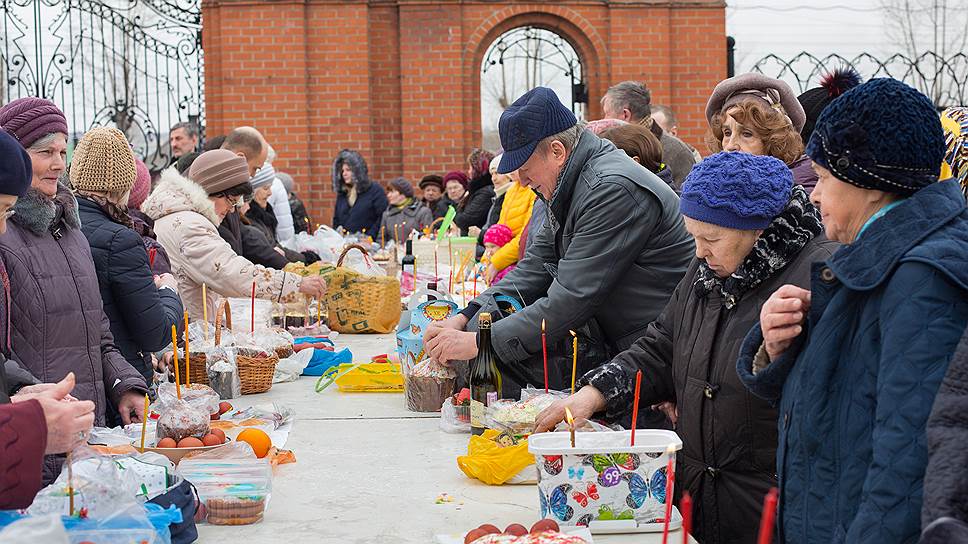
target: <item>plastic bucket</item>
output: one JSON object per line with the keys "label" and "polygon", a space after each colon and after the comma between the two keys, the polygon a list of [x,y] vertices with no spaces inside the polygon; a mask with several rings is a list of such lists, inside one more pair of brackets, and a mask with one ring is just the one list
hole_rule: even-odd
{"label": "plastic bucket", "polygon": [[575,433],[576,447],[570,446],[570,433],[562,432],[535,434],[529,438],[529,451],[535,455],[538,475],[538,490],[542,517],[551,518],[564,525],[587,525],[595,532],[620,532],[609,530],[620,526],[629,528],[629,532],[639,531],[638,526],[660,522],[665,519],[666,497],[667,448],[682,449],[682,440],[672,431],[637,429],[636,446],[630,446],[630,431]]}

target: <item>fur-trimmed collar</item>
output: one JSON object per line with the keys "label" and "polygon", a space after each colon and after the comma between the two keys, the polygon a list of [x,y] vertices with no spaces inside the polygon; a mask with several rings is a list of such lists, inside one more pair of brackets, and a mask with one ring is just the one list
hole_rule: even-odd
{"label": "fur-trimmed collar", "polygon": [[701,261],[694,287],[696,292],[700,297],[704,297],[718,287],[727,301],[728,307],[735,304],[742,296],[773,276],[795,258],[808,243],[823,231],[819,212],[810,201],[804,188],[796,184],[793,189],[790,200],[784,211],[780,213],[762,233],[745,259],[731,276],[724,279],[719,277],[706,265],[705,261]]}
{"label": "fur-trimmed collar", "polygon": [[64,185],[58,184],[57,192],[53,198],[47,196],[36,189],[30,188],[25,196],[19,198],[14,208],[16,213],[10,220],[36,235],[41,235],[47,232],[51,232],[61,227],[65,227],[69,229],[78,229],[80,224],[77,203],[71,191]]}
{"label": "fur-trimmed collar", "polygon": [[215,211],[214,205],[203,188],[194,182],[180,175],[174,167],[170,167],[162,172],[160,180],[156,188],[141,206],[141,210],[154,221],[177,212],[190,211],[202,215],[217,227],[220,221]]}

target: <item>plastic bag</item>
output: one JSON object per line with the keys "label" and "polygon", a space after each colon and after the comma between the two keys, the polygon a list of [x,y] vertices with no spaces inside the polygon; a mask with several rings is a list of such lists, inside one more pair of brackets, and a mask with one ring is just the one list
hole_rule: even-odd
{"label": "plastic bag", "polygon": [[[215,328],[214,324],[199,320],[190,323],[188,328],[191,353],[207,353],[215,349]],[[224,326],[221,326],[220,341],[219,346],[224,347],[232,346],[236,343],[233,332]],[[179,352],[180,358],[183,354],[183,350]]]}
{"label": "plastic bag", "polygon": [[349,251],[345,256],[342,262],[341,266],[350,269],[366,276],[386,276],[386,270],[375,261],[369,255],[359,251]]}
{"label": "plastic bag", "polygon": [[235,348],[224,349],[218,348],[211,352],[206,361],[208,378],[212,388],[222,400],[234,399],[241,396],[241,381],[235,357]]}
{"label": "plastic bag", "polygon": [[187,437],[194,437],[200,439],[209,433],[211,417],[211,413],[201,408],[197,405],[193,405],[183,399],[177,399],[167,405],[167,409],[161,411],[156,426],[156,437],[159,441],[164,438],[170,438],[178,442]]}
{"label": "plastic bag", "polygon": [[308,365],[314,353],[315,349],[306,349],[296,353],[290,357],[281,359],[276,366],[274,372],[273,383],[280,383],[296,381]]}
{"label": "plastic bag", "polygon": [[452,434],[471,433],[469,406],[459,406],[454,404],[453,396],[444,401],[441,407],[441,416],[439,426],[442,431]]}
{"label": "plastic bag", "polygon": [[468,446],[468,454],[457,458],[458,467],[469,477],[476,479],[490,485],[501,485],[509,482],[529,466],[534,466],[534,456],[528,452],[527,440],[521,440],[506,447],[497,441],[507,436],[489,428],[481,436],[471,436]]}
{"label": "plastic bag", "polygon": [[262,519],[271,492],[272,470],[269,460],[256,458],[249,444],[237,442],[182,460],[177,469],[178,475],[193,483],[205,507],[203,511],[209,524],[239,525],[255,523]]}
{"label": "plastic bag", "polygon": [[450,369],[430,359],[426,359],[414,367],[410,374],[404,375],[404,384],[407,406],[409,410],[417,412],[436,412],[443,401],[450,398],[454,391],[455,380],[456,374]]}
{"label": "plastic bag", "polygon": [[47,515],[31,516],[25,517],[6,526],[0,533],[0,544],[22,544],[26,542],[35,542],[47,544],[70,544],[70,540],[59,515]]}
{"label": "plastic bag", "polygon": [[[209,415],[218,413],[220,400],[217,392],[209,386],[194,383],[190,386],[181,385],[181,400],[201,411]],[[158,389],[158,395],[153,408],[156,413],[163,414],[171,410],[173,403],[179,400],[176,385],[172,383],[161,383]]]}
{"label": "plastic bag", "polygon": [[542,390],[539,394],[531,396],[525,400],[517,401],[499,400],[490,404],[486,410],[485,422],[490,429],[507,430],[517,435],[529,435],[533,430],[537,416],[546,408],[559,399],[568,395],[556,391],[545,394]]}
{"label": "plastic bag", "polygon": [[75,512],[85,509],[89,517],[101,520],[107,520],[124,513],[132,508],[140,510],[145,498],[138,496],[141,482],[138,475],[131,471],[122,469],[112,457],[101,455],[90,448],[82,446],[72,453],[72,463],[65,463],[60,475],[51,485],[41,490],[28,510],[29,515],[68,514],[72,488]]}

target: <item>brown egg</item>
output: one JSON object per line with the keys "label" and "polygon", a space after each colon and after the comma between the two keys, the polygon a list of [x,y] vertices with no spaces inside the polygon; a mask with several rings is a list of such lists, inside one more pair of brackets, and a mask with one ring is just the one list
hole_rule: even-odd
{"label": "brown egg", "polygon": [[504,531],[504,533],[520,537],[529,534],[529,532],[527,528],[520,524],[510,524]]}
{"label": "brown egg", "polygon": [[532,527],[530,532],[533,534],[549,531],[559,531],[559,527],[557,523],[553,520],[549,519],[544,519],[535,523]]}
{"label": "brown egg", "polygon": [[222,441],[217,435],[213,434],[209,434],[202,437],[202,442],[204,446],[214,446],[221,445]]}
{"label": "brown egg", "polygon": [[480,530],[485,531],[485,534],[501,534],[501,530],[497,527],[493,525],[489,524],[484,524],[479,527]]}
{"label": "brown egg", "polygon": [[193,437],[187,437],[180,440],[177,444],[177,448],[187,448],[200,447],[204,446],[203,442],[197,438]]}
{"label": "brown egg", "polygon": [[468,532],[464,539],[464,544],[470,544],[480,538],[490,533],[488,533],[479,528]]}
{"label": "brown egg", "polygon": [[215,428],[210,429],[210,434],[218,436],[220,440],[220,444],[224,444],[226,440],[226,437],[224,433],[221,429]]}
{"label": "brown egg", "polygon": [[171,438],[167,437],[159,440],[156,447],[159,448],[176,448],[177,444],[175,440]]}

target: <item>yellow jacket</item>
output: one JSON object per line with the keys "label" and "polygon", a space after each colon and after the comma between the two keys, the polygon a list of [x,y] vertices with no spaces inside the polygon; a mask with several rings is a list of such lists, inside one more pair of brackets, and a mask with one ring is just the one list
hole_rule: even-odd
{"label": "yellow jacket", "polygon": [[531,218],[533,205],[536,195],[532,190],[513,181],[505,195],[499,219],[499,223],[507,225],[514,234],[514,238],[504,246],[495,252],[490,263],[499,271],[518,262],[519,247],[522,231]]}

